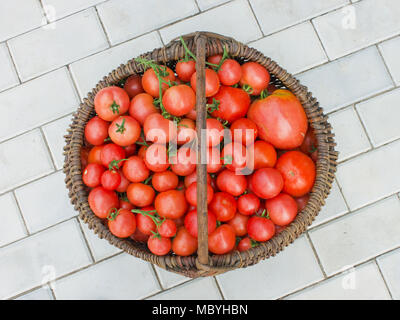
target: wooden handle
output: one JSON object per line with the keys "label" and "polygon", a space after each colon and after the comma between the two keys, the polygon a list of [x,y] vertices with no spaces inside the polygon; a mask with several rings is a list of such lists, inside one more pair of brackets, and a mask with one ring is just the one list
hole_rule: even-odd
{"label": "wooden handle", "polygon": [[208,264],[208,227],[207,204],[207,169],[205,161],[201,161],[203,156],[205,160],[207,150],[205,133],[206,125],[207,112],[206,108],[205,85],[205,70],[206,48],[206,38],[200,34],[199,36],[195,36],[196,54],[197,61],[196,62],[196,122],[198,142],[197,145],[197,209],[198,235],[198,261],[204,265]]}

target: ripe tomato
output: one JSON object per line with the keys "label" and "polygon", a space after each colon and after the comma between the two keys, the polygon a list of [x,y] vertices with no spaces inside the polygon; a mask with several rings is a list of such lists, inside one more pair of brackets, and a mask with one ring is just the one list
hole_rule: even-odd
{"label": "ripe tomato", "polygon": [[246,238],[241,239],[237,246],[238,251],[242,252],[251,249],[253,247],[252,240],[248,237],[244,237]]}
{"label": "ripe tomato", "polygon": [[260,207],[260,199],[255,195],[251,193],[240,196],[237,202],[238,211],[242,214],[245,215],[252,215],[256,213]]}
{"label": "ripe tomato", "polygon": [[135,208],[134,207],[131,203],[130,203],[128,199],[125,200],[120,198],[119,201],[119,208],[129,210],[129,211]]}
{"label": "ripe tomato", "polygon": [[255,122],[258,128],[259,138],[270,143],[275,147],[279,149],[292,149],[300,146],[302,143],[306,134],[308,126],[307,116],[299,100],[288,90],[279,89],[267,97],[253,102],[248,111],[248,118]]}
{"label": "ripe tomato", "polygon": [[193,149],[189,148],[182,146],[184,147],[179,148],[176,156],[170,156],[171,168],[173,172],[180,176],[186,176],[192,173],[193,173],[196,168],[197,158],[196,152]]}
{"label": "ripe tomato", "polygon": [[155,210],[153,206],[149,206],[141,208],[142,213],[137,213],[136,218],[137,225],[137,229],[143,234],[147,236],[149,236],[153,234],[153,232],[156,232],[156,225],[152,218],[149,216],[154,216],[155,212]]}
{"label": "ripe tomato", "polygon": [[[184,185],[186,188],[189,187],[192,183],[197,181],[197,174],[195,170],[194,172],[189,175],[185,176],[184,181]],[[207,174],[207,183],[210,184],[211,182],[211,178],[209,174]]]}
{"label": "ripe tomato", "polygon": [[207,149],[207,172],[210,173],[216,173],[220,171],[223,165],[221,159],[220,149],[218,148],[212,148],[212,147]]}
{"label": "ripe tomato", "polygon": [[193,254],[197,251],[198,243],[197,239],[195,237],[191,236],[189,232],[183,227],[181,227],[178,231],[176,236],[175,237],[172,242],[172,251],[176,254],[180,256],[188,256]]}
{"label": "ripe tomato", "polygon": [[296,201],[298,209],[298,212],[301,212],[306,206],[309,200],[310,196],[310,194],[306,194],[303,196],[294,198],[295,202]]}
{"label": "ripe tomato", "polygon": [[105,171],[104,171],[101,177],[101,183],[103,187],[107,190],[116,190],[116,189],[119,185],[121,181],[121,177],[117,171],[113,170],[107,170]]}
{"label": "ripe tomato", "polygon": [[242,75],[240,81],[240,85],[242,86],[246,85],[251,87],[252,91],[251,92],[252,95],[259,95],[263,90],[267,88],[270,80],[270,75],[266,68],[259,64],[255,62],[248,62],[241,65],[242,71]]}
{"label": "ripe tomato", "polygon": [[316,162],[318,157],[317,142],[317,140],[311,127],[309,127],[307,131],[306,135],[300,147],[300,150],[304,153],[310,156],[314,162]]}
{"label": "ripe tomato", "polygon": [[[194,206],[197,206],[197,182],[193,182],[186,190],[185,192],[185,196],[188,203]],[[207,204],[210,204],[211,200],[212,201],[214,194],[214,192],[211,186],[212,185],[207,184]]]}
{"label": "ripe tomato", "polygon": [[88,163],[94,163],[101,164],[102,166],[101,155],[101,151],[103,147],[103,145],[98,145],[100,146],[95,146],[89,151],[88,158]]}
{"label": "ripe tomato", "polygon": [[217,181],[216,181],[218,189],[222,191],[226,192],[234,196],[238,196],[240,195],[246,190],[247,186],[247,181],[244,175],[237,175],[233,172],[231,171],[226,169],[218,174]]}
{"label": "ripe tomato", "polygon": [[[156,98],[160,97],[159,96],[159,81],[153,69],[150,68],[145,71],[142,77],[142,84],[143,88],[147,93]],[[168,67],[164,66],[160,66],[161,69],[167,73],[167,75],[162,77],[161,78],[166,81],[175,81],[175,76],[173,71]],[[169,87],[167,83],[162,83],[162,90],[163,92]]]}
{"label": "ripe tomato", "polygon": [[[197,238],[198,236],[198,227],[197,214],[197,210],[195,209],[190,211],[189,211],[185,217],[184,221],[184,225],[187,230],[193,237]],[[208,234],[210,234],[215,230],[217,225],[216,222],[216,217],[214,213],[212,211],[208,210],[207,216],[208,222],[207,227],[208,225]]]}
{"label": "ripe tomato", "polygon": [[[260,140],[259,140],[254,143],[253,150],[253,156],[252,158],[254,162],[254,170],[255,170],[263,168],[272,168],[275,166],[277,159],[277,153],[275,149],[270,143]],[[251,150],[251,148],[248,149]]]}
{"label": "ripe tomato", "polygon": [[250,178],[252,190],[257,196],[261,198],[266,199],[272,198],[278,195],[281,191],[284,185],[284,181],[282,176],[279,171],[273,168],[263,168],[255,171],[251,178]]}
{"label": "ripe tomato", "polygon": [[186,114],[195,107],[196,97],[195,93],[191,87],[187,85],[182,84],[182,85],[173,86],[167,89],[163,95],[162,101],[166,111],[172,115],[177,116],[182,116]]}
{"label": "ripe tomato", "polygon": [[139,122],[130,116],[120,116],[114,120],[111,124],[108,129],[108,134],[113,142],[118,145],[126,147],[133,144],[137,141],[139,137],[141,132],[141,128]]}
{"label": "ripe tomato", "polygon": [[108,136],[108,132],[109,122],[106,121],[102,119],[97,116],[95,116],[89,120],[85,127],[85,137],[88,142],[93,145],[100,145],[104,143],[104,141]]}
{"label": "ripe tomato", "polygon": [[89,206],[96,216],[102,219],[106,219],[111,209],[119,207],[119,200],[117,195],[114,191],[110,191],[103,188],[99,186],[91,190],[88,197]]}
{"label": "ripe tomato", "polygon": [[162,172],[166,170],[169,166],[168,152],[166,147],[162,144],[152,144],[152,145],[148,147],[145,154],[144,161],[147,167],[148,168],[152,171],[157,172]]}
{"label": "ripe tomato", "polygon": [[91,148],[85,147],[81,147],[80,152],[81,168],[85,168],[88,164],[88,157],[90,149]]}
{"label": "ripe tomato", "polygon": [[145,157],[146,152],[149,146],[143,145],[139,148],[137,155],[141,158],[144,159]]}
{"label": "ripe tomato", "polygon": [[242,70],[240,65],[236,60],[230,59],[226,59],[222,64],[218,72],[218,75],[220,80],[223,85],[231,86],[234,85],[239,82],[242,76]]}
{"label": "ripe tomato", "polygon": [[230,128],[233,141],[239,143],[240,143],[246,146],[251,146],[249,145],[253,144],[256,139],[258,134],[258,130],[256,124],[252,121],[249,119],[245,118],[242,118],[235,120],[232,124]]}
{"label": "ripe tomato", "polygon": [[144,133],[147,141],[158,143],[166,143],[172,140],[176,137],[177,131],[177,127],[172,121],[165,118],[160,114],[156,113],[147,116],[144,122],[143,127]]}
{"label": "ripe tomato", "polygon": [[168,238],[160,236],[153,235],[149,237],[147,244],[150,251],[154,254],[160,256],[166,255],[171,249],[171,240]]}
{"label": "ripe tomato", "polygon": [[190,60],[186,61],[180,60],[182,61],[178,61],[175,68],[177,74],[179,78],[180,79],[185,82],[189,82],[194,72],[195,74],[196,68],[196,64],[194,60]]}
{"label": "ripe tomato", "polygon": [[209,98],[208,103],[212,103],[213,98],[214,99],[220,102],[219,106],[217,110],[213,111],[211,115],[216,118],[220,118],[226,120],[230,123],[245,116],[249,108],[250,104],[250,96],[243,90],[239,88],[235,88],[227,86],[222,86],[216,95],[211,98]]}
{"label": "ripe tomato", "polygon": [[114,190],[121,193],[126,192],[127,188],[130,183],[130,182],[125,176],[122,171],[123,170],[118,170],[118,172],[121,178],[121,181],[117,188]]}
{"label": "ripe tomato", "polygon": [[134,118],[143,126],[144,123],[147,117],[151,114],[156,113],[160,113],[160,111],[153,103],[154,99],[153,98],[150,94],[146,93],[140,93],[133,98],[130,104],[129,111],[129,115]]}
{"label": "ripe tomato", "polygon": [[214,230],[214,232],[209,235],[208,239],[208,243],[209,251],[215,254],[225,254],[231,251],[235,247],[236,241],[235,233],[233,228],[230,225],[224,224]]}
{"label": "ripe tomato", "polygon": [[249,219],[249,216],[240,214],[241,213],[236,213],[232,219],[227,222],[234,230],[236,236],[243,236],[247,234],[247,223]]}
{"label": "ripe tomato", "polygon": [[159,192],[162,192],[170,190],[175,189],[178,187],[179,181],[178,177],[174,172],[167,170],[166,171],[154,173],[152,177],[152,184],[154,189]]}
{"label": "ripe tomato", "polygon": [[104,145],[103,149],[102,147],[100,158],[101,156],[101,161],[103,165],[104,166],[108,168],[109,164],[113,161],[118,161],[124,159],[126,155],[125,151],[122,147],[117,145],[113,143],[109,143],[111,144]]}
{"label": "ripe tomato", "polygon": [[136,220],[135,216],[131,211],[124,209],[120,209],[118,210],[116,209],[112,212],[111,212],[108,218],[108,226],[111,233],[118,237],[122,238],[126,238],[131,236],[135,232],[136,228]]}
{"label": "ripe tomato", "polygon": [[186,213],[188,206],[187,202],[183,193],[177,190],[167,190],[169,191],[162,192],[157,195],[155,199],[154,205],[157,212],[160,216],[170,219],[176,219],[182,216]]}
{"label": "ripe tomato", "polygon": [[151,205],[155,196],[155,192],[153,188],[151,186],[141,183],[131,183],[128,187],[126,192],[129,200],[132,204],[138,207],[143,207]]}
{"label": "ripe tomato", "polygon": [[219,65],[219,64],[222,59],[222,54],[216,54],[218,55],[209,56],[207,59],[207,61],[213,64],[218,65]]}
{"label": "ripe tomato", "polygon": [[142,158],[138,156],[130,156],[124,163],[124,167],[123,165],[122,171],[124,175],[129,181],[134,182],[141,182],[146,180],[149,176],[150,172]]}
{"label": "ripe tomato", "polygon": [[235,215],[237,208],[237,204],[235,198],[230,194],[226,192],[217,192],[216,194],[215,192],[213,199],[210,204],[209,207],[215,214],[218,221],[222,221],[223,222],[231,220]]}
{"label": "ripe tomato", "polygon": [[186,114],[185,117],[190,119],[192,120],[196,120],[197,115],[196,108],[194,108],[190,111],[188,111],[190,112]]}
{"label": "ripe tomato", "polygon": [[169,219],[165,219],[162,223],[157,229],[158,233],[163,237],[169,238],[174,237],[177,231],[177,227],[176,224],[173,220]]}
{"label": "ripe tomato", "polygon": [[192,119],[186,118],[182,118],[184,119],[181,119],[177,126],[177,144],[180,145],[186,144],[196,138],[196,127],[195,123]]}
{"label": "ripe tomato", "polygon": [[283,226],[287,225],[293,221],[297,214],[298,210],[297,204],[295,200],[290,196],[286,194],[282,193],[277,196],[273,198],[266,200],[265,205],[270,218],[272,222],[276,225]]}
{"label": "ripe tomato", "polygon": [[275,233],[275,226],[273,222],[269,219],[265,217],[257,216],[252,216],[248,221],[247,225],[247,229],[249,237],[254,240],[262,242],[270,240],[273,237]]}
{"label": "ripe tomato", "polygon": [[106,121],[112,121],[120,115],[124,114],[129,110],[130,100],[128,95],[122,88],[115,86],[112,86],[101,89],[96,95],[94,101],[95,110],[100,118]]}
{"label": "ripe tomato", "polygon": [[130,98],[131,99],[135,97],[137,95],[144,92],[144,90],[142,84],[142,77],[139,75],[130,75],[126,80],[124,86],[124,90],[126,91]]}
{"label": "ripe tomato", "polygon": [[224,128],[220,121],[216,120],[218,119],[209,118],[207,119],[206,120],[206,135],[207,145],[208,147],[212,147],[216,146],[223,140],[224,134]]}
{"label": "ripe tomato", "polygon": [[95,163],[91,163],[89,164],[88,164],[84,171],[82,175],[82,179],[85,185],[92,188],[99,186],[101,183],[101,177],[105,169],[102,165]]}
{"label": "ripe tomato", "polygon": [[126,153],[126,157],[129,157],[135,154],[136,152],[136,148],[137,148],[135,143],[124,147]]}
{"label": "ripe tomato", "polygon": [[277,162],[276,167],[279,170],[283,177],[284,181],[283,191],[294,197],[299,197],[304,195],[311,191],[314,184],[316,174],[316,170],[315,165],[311,158],[299,151],[289,151],[280,157]]}
{"label": "ripe tomato", "polygon": [[[220,87],[220,81],[218,75],[214,70],[207,68],[205,70],[205,96],[207,97],[211,97],[215,95],[218,91]],[[192,88],[196,93],[196,79],[197,73],[195,72],[192,76],[190,82]]]}
{"label": "ripe tomato", "polygon": [[240,143],[234,142],[225,145],[222,151],[222,156],[223,162],[227,169],[235,172],[241,170],[245,168],[247,164],[247,148]]}
{"label": "ripe tomato", "polygon": [[149,236],[142,233],[137,227],[133,235],[130,236],[130,238],[136,241],[144,243],[147,243]]}

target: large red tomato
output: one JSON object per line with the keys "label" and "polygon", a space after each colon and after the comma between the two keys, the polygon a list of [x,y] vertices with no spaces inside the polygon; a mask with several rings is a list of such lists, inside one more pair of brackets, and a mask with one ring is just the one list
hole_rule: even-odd
{"label": "large red tomato", "polygon": [[179,218],[185,214],[187,210],[188,206],[187,202],[183,193],[177,190],[168,190],[160,193],[156,196],[154,204],[155,208],[160,216],[170,219],[175,219]]}
{"label": "large red tomato", "polygon": [[101,89],[96,95],[94,101],[95,110],[100,118],[106,121],[112,121],[120,115],[124,114],[129,110],[130,100],[128,95],[122,88],[115,86],[112,86]]}
{"label": "large red tomato", "polygon": [[172,115],[177,116],[182,116],[186,114],[195,107],[196,97],[195,93],[191,87],[187,85],[182,84],[182,85],[173,86],[167,89],[163,95],[162,101],[166,111]]}
{"label": "large red tomato", "polygon": [[117,194],[113,191],[109,191],[101,187],[96,187],[90,191],[88,198],[88,202],[91,209],[97,217],[104,219],[107,218],[108,214],[110,213],[111,209],[119,207],[119,200]]}

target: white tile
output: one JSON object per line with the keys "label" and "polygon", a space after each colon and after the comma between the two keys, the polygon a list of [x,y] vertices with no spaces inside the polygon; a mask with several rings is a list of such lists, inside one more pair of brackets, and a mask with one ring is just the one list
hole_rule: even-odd
{"label": "white tile", "polygon": [[41,0],[48,19],[51,22],[58,19],[98,4],[106,0]]}
{"label": "white tile", "polygon": [[344,196],[351,210],[353,210],[376,201],[399,191],[400,187],[399,179],[400,173],[400,141],[389,144],[380,148],[367,153],[343,163],[338,166],[337,177],[338,182],[341,187]]}
{"label": "white tile", "polygon": [[57,299],[66,300],[76,299],[81,300],[91,299],[98,300],[123,299],[139,299],[152,294],[156,293],[159,289],[156,279],[151,268],[150,264],[127,254],[122,254],[99,263],[84,270],[57,281],[54,292]]}
{"label": "white tile", "polygon": [[54,300],[48,285],[44,285],[46,286],[41,287],[38,289],[32,291],[17,298],[14,300]]}
{"label": "white tile", "polygon": [[15,70],[10,56],[7,47],[3,42],[0,46],[0,91],[2,91],[11,87],[18,84],[19,80]]}
{"label": "white tile", "polygon": [[28,229],[31,233],[36,232],[52,225],[68,219],[78,214],[71,203],[64,180],[66,175],[61,171],[59,171],[15,190],[15,194],[19,204]]}
{"label": "white tile", "polygon": [[40,2],[36,0],[15,0],[11,1],[0,1],[0,42],[32,29],[38,27],[46,22],[46,21],[41,11]]}
{"label": "white tile", "polygon": [[22,80],[25,81],[74,61],[105,49],[108,47],[108,43],[95,10],[91,8],[41,28],[17,37],[9,41],[9,46],[16,65],[17,70]]}
{"label": "white tile", "polygon": [[362,209],[358,211],[343,217],[330,223],[314,229],[309,232],[312,241],[325,271],[329,275],[367,260],[386,251],[390,250],[400,245],[400,202],[398,198],[393,196]]}
{"label": "white tile", "polygon": [[307,86],[309,89],[319,101],[325,112],[330,112],[342,107],[349,105],[355,102],[373,95],[386,89],[393,87],[393,84],[376,47],[371,47],[305,72],[297,76],[301,83]]}
{"label": "white tile", "polygon": [[0,284],[0,298],[8,298],[50,281],[56,278],[88,265],[91,262],[80,231],[76,221],[72,220],[56,226],[0,249]]}
{"label": "white tile", "polygon": [[[255,48],[275,61],[289,72],[295,74],[303,71],[327,61],[327,58],[315,32],[310,22],[306,22],[284,30],[251,43],[250,46]],[[282,39],[288,39],[288,41],[282,41]]]}
{"label": "white tile", "polygon": [[301,22],[329,11],[348,3],[348,0],[326,0],[322,1],[318,0],[288,0],[284,1],[280,0],[249,0],[254,10],[258,20],[265,35],[267,35],[290,26]]}
{"label": "white tile", "polygon": [[7,141],[0,144],[0,193],[7,191],[29,181],[47,174],[53,171],[53,166],[49,155],[42,137],[40,131],[37,129]]}
{"label": "white tile", "polygon": [[389,40],[386,41],[380,44],[379,47],[385,60],[390,72],[394,79],[394,80],[398,86],[400,83],[400,61],[398,58],[400,54],[400,37],[396,37],[396,38]]}
{"label": "white tile", "polygon": [[106,239],[101,239],[95,234],[93,230],[90,230],[86,224],[80,220],[80,222],[83,231],[86,238],[91,251],[95,260],[98,261],[104,259],[122,251],[113,245],[111,245]]}
{"label": "white tile", "polygon": [[228,272],[217,277],[219,283],[222,291],[226,299],[235,299],[239,300],[254,299],[276,299],[292,292],[298,290],[323,278],[323,276],[311,247],[306,237],[302,236],[274,257],[272,257],[253,266]]}
{"label": "white tile", "polygon": [[227,2],[231,0],[197,0],[197,2],[199,6],[202,11],[209,9],[216,6]]}
{"label": "white tile", "polygon": [[164,43],[167,43],[178,36],[197,31],[209,31],[218,33],[227,36],[233,37],[237,40],[245,43],[260,38],[262,35],[253,14],[246,0],[238,0],[223,5],[217,8],[213,9],[167,27],[160,30]]}
{"label": "white tile", "polygon": [[400,3],[396,0],[364,0],[354,5],[350,5],[340,10],[335,11],[314,19],[313,22],[330,59],[334,59],[355,51],[393,36],[400,32],[400,21],[398,17],[400,14]]}
{"label": "white tile", "polygon": [[134,1],[126,0],[110,0],[97,6],[98,12],[101,19],[112,44],[119,43],[138,36],[149,31],[153,30],[199,12],[194,0],[180,0],[168,1],[148,0],[138,0]]}
{"label": "white tile", "polygon": [[337,181],[333,181],[332,188],[324,206],[322,207],[320,212],[310,227],[314,227],[335,218],[345,214],[349,211],[348,210],[342,195],[336,182]]}
{"label": "white tile", "polygon": [[72,119],[71,115],[62,118],[43,126],[42,128],[52,156],[54,160],[57,169],[62,169],[64,164],[64,160],[63,149],[65,145],[65,140],[63,136],[67,134],[67,129],[71,123]]}
{"label": "white tile", "polygon": [[2,246],[22,238],[26,236],[26,231],[19,210],[12,193],[7,193],[7,194],[0,196],[0,215],[1,219],[0,230],[0,246]]}
{"label": "white tile", "polygon": [[4,115],[0,119],[0,141],[14,136],[58,118],[77,109],[79,103],[79,99],[75,91],[70,77],[66,68],[63,68],[1,93],[0,94],[0,106]]}
{"label": "white tile", "polygon": [[386,288],[383,280],[375,263],[372,262],[350,270],[343,273],[330,279],[326,280],[321,283],[306,289],[286,298],[289,300],[389,300],[390,296]]}
{"label": "white tile", "polygon": [[377,262],[381,270],[387,284],[392,295],[393,299],[400,300],[400,274],[399,270],[400,262],[400,249],[396,249],[398,250],[393,251],[382,256],[377,258]]}
{"label": "white tile", "polygon": [[219,292],[214,278],[208,277],[209,278],[198,279],[185,283],[177,287],[161,293],[149,298],[149,300],[221,300],[222,298]]}
{"label": "white tile", "polygon": [[162,286],[165,289],[175,286],[186,281],[191,280],[191,278],[186,277],[176,273],[167,271],[155,265],[154,265]]}
{"label": "white tile", "polygon": [[141,54],[162,46],[162,44],[156,32],[154,32],[127,42],[73,63],[70,65],[70,69],[76,83],[80,96],[85,97],[99,81],[113,70],[129,60],[138,56]]}
{"label": "white tile", "polygon": [[398,120],[400,119],[400,110],[399,106],[400,96],[400,89],[397,89],[373,98],[364,102],[357,104],[356,107],[365,126],[368,134],[374,146],[378,146],[394,140],[400,138],[400,128]]}
{"label": "white tile", "polygon": [[339,151],[339,156],[338,161],[342,161],[346,159],[368,150],[371,148],[368,138],[356,113],[353,107],[351,105],[350,107],[337,111],[329,115],[329,121],[333,127],[333,131],[335,134],[335,141],[337,144],[336,150]]}

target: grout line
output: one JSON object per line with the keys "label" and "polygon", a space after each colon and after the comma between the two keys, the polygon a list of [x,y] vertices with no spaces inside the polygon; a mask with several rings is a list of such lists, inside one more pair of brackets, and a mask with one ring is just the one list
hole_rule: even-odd
{"label": "grout line", "polygon": [[109,35],[108,34],[105,27],[103,22],[100,17],[97,7],[98,6],[95,6],[93,7],[96,13],[96,15],[103,31],[106,37],[109,47],[111,48],[112,46]]}
{"label": "grout line", "polygon": [[326,58],[327,58],[328,61],[326,62],[330,62],[331,60],[329,56],[326,48],[321,38],[313,21],[314,20],[310,20],[310,23],[317,37],[322,48]]}
{"label": "grout line", "polygon": [[[14,86],[2,91],[5,91],[14,87],[19,86],[22,82],[22,81],[19,74],[17,69],[16,62],[15,62],[11,53],[10,46],[9,48],[8,42],[4,42],[5,45],[8,51],[9,56],[11,61],[12,66],[14,71],[17,76],[19,83]],[[1,90],[0,92],[2,92]]]}
{"label": "grout line", "polygon": [[222,298],[222,300],[227,300],[224,295],[221,287],[216,276],[213,276],[215,282],[218,290]]}
{"label": "grout line", "polygon": [[199,12],[202,12],[199,5],[197,0],[194,0],[194,2]]}
{"label": "grout line", "polygon": [[40,133],[45,145],[51,160],[53,167],[53,168],[56,172],[58,170],[56,164],[56,163],[50,148],[48,144],[48,142],[43,131],[42,126],[38,127]]}
{"label": "grout line", "polygon": [[42,0],[38,0],[41,8],[42,9],[43,17],[45,18],[46,22],[47,23],[42,25],[42,26],[51,23],[47,16],[45,8],[45,5],[44,5]]}
{"label": "grout line", "polygon": [[355,113],[358,119],[361,124],[363,130],[366,135],[367,138],[370,145],[371,149],[374,149],[374,146],[366,128],[366,126],[362,120],[358,111],[354,103],[351,107]]}
{"label": "grout line", "polygon": [[52,287],[51,283],[48,283],[48,287],[52,296],[54,300],[57,300],[55,293],[55,292]]}
{"label": "grout line", "polygon": [[[26,236],[22,238],[15,241],[14,242],[18,241],[19,240],[25,239],[25,238],[30,236],[30,234],[29,230],[27,226],[27,223],[24,217],[21,206],[20,205],[17,197],[15,193],[15,190],[12,190],[11,193],[14,198],[14,200],[16,204],[19,211],[22,222],[26,232]],[[7,245],[11,243],[9,243],[1,247],[0,248],[7,246]]]}
{"label": "grout line", "polygon": [[78,217],[79,216],[74,217],[76,218],[77,223],[79,226],[80,231],[82,235],[87,248],[92,261],[93,264],[96,261],[94,257],[94,255],[91,249],[88,241],[85,234],[82,226]]}
{"label": "grout line", "polygon": [[386,69],[386,70],[388,73],[392,81],[394,86],[396,86],[396,83],[391,72],[390,73],[390,69],[385,59],[384,58],[383,54],[379,46],[380,42],[379,44],[375,44],[376,47],[379,54]]}
{"label": "grout line", "polygon": [[154,265],[155,264],[150,263],[152,269],[155,277],[156,278],[159,285],[161,289],[161,292],[165,290],[163,286],[159,276]]}
{"label": "grout line", "polygon": [[180,287],[183,285],[187,284],[187,283],[195,281],[200,279],[188,279],[183,282],[168,288],[166,288],[162,291],[157,292],[147,296],[143,297],[142,300],[147,300],[149,298],[156,296],[156,295],[170,291],[173,289]]}
{"label": "grout line", "polygon": [[383,274],[378,262],[377,261],[375,257],[374,262],[377,268],[379,273],[381,276],[385,286],[388,292],[391,299],[394,300],[393,296],[386,280]]}
{"label": "grout line", "polygon": [[66,66],[67,68],[68,75],[75,91],[76,97],[79,102],[79,104],[83,102],[83,98],[85,97],[81,97],[81,95],[78,86],[77,80],[76,80],[72,71],[70,67],[72,65],[70,64]]}
{"label": "grout line", "polygon": [[255,20],[257,24],[262,36],[264,37],[265,35],[260,24],[260,23],[250,2],[250,0],[247,0],[248,6],[249,6]]}
{"label": "grout line", "polygon": [[306,238],[307,238],[310,245],[314,254],[318,264],[320,268],[324,278],[325,280],[327,277],[327,275],[324,269],[320,259],[315,248],[313,243],[309,235],[308,230],[305,231]]}

